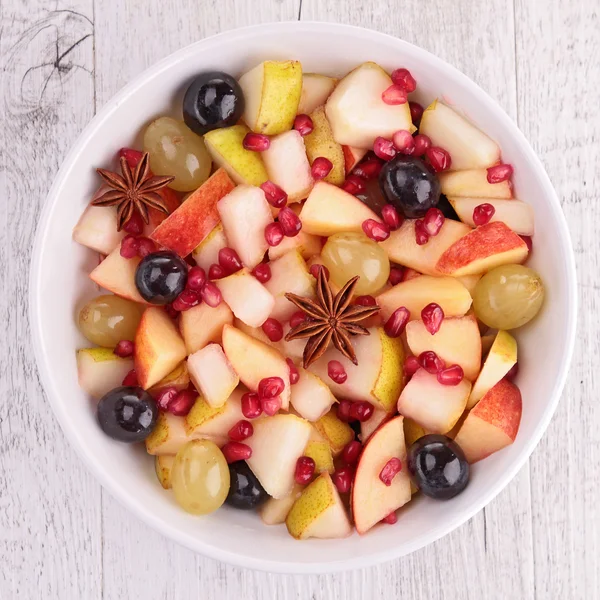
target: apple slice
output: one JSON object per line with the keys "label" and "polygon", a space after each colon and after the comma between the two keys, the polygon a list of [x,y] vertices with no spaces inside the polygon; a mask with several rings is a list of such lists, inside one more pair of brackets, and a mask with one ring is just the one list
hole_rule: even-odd
{"label": "apple slice", "polygon": [[[391,338],[387,336],[382,328],[370,328],[368,336],[354,336],[352,342],[358,361],[358,366],[354,364],[333,347],[328,349],[325,354],[310,366],[309,370],[321,378],[328,385],[335,396],[352,400],[367,400],[385,411],[389,411],[395,406],[403,385],[403,372],[399,367],[404,361],[404,352],[400,338]],[[331,359],[341,362],[347,374],[347,380],[342,384],[336,383],[328,377],[328,363]]]}
{"label": "apple slice", "polygon": [[298,251],[292,251],[270,263],[271,271],[271,279],[264,285],[276,300],[271,313],[272,317],[281,321],[286,321],[299,309],[285,297],[285,293],[293,293],[299,296],[310,298],[315,298],[315,278],[309,273],[306,263]]}
{"label": "apple slice", "polygon": [[478,206],[485,203],[490,204],[495,208],[495,214],[491,217],[490,222],[504,222],[511,230],[520,235],[532,236],[534,233],[534,214],[532,205],[516,200],[504,200],[480,198],[447,198],[462,222],[474,227],[473,214],[474,209]]}
{"label": "apple slice", "polygon": [[319,74],[311,73],[303,73],[301,94],[297,110],[297,114],[305,114],[310,115],[314,110],[323,105],[337,84],[337,79]]}
{"label": "apple slice", "polygon": [[135,368],[139,384],[144,389],[150,388],[171,372],[187,355],[185,344],[172,320],[161,307],[149,307],[144,311],[135,336],[135,349],[134,354]]}
{"label": "apple slice", "polygon": [[472,275],[467,275],[456,277],[454,278],[463,284],[471,296],[473,295],[476,286],[479,280],[482,276],[482,274],[474,274]]}
{"label": "apple slice", "polygon": [[354,432],[348,423],[341,421],[337,416],[336,409],[332,409],[313,424],[318,432],[328,443],[334,457],[338,456],[347,444],[354,439]]}
{"label": "apple slice", "polygon": [[224,232],[222,223],[219,222],[213,229],[193,251],[192,256],[198,266],[202,268],[207,272],[212,264],[218,264],[218,255],[220,250],[228,246],[227,239]]}
{"label": "apple slice", "polygon": [[371,417],[366,421],[360,423],[361,432],[360,437],[363,444],[367,442],[375,431],[378,429],[381,424],[387,422],[391,417],[391,413],[380,408],[375,408]]}
{"label": "apple slice", "polygon": [[78,378],[80,387],[94,399],[99,399],[114,388],[121,386],[124,378],[133,367],[133,360],[129,358],[121,358],[114,354],[113,350],[108,348],[85,348],[76,351]]}
{"label": "apple slice", "polygon": [[274,261],[289,252],[294,250],[298,251],[304,260],[307,260],[313,256],[320,253],[322,246],[320,237],[306,233],[303,229],[295,237],[284,237],[280,244],[276,246],[270,246],[268,252],[269,260]]}
{"label": "apple slice", "polygon": [[450,386],[439,383],[436,375],[429,373],[423,369],[419,369],[407,383],[398,400],[398,411],[403,415],[413,420],[429,432],[442,434],[450,431],[464,412],[471,389],[471,384],[465,377],[457,386]]}
{"label": "apple slice", "polygon": [[421,320],[412,321],[407,324],[406,329],[407,343],[412,353],[416,356],[427,350],[432,350],[449,366],[456,363],[463,368],[465,378],[471,381],[475,380],[479,373],[481,361],[481,340],[477,320],[474,315],[468,315],[461,317],[445,317],[437,333],[431,335]]}
{"label": "apple slice", "polygon": [[165,489],[171,489],[171,469],[175,459],[175,456],[164,455],[155,457],[155,469],[157,477],[161,485]]}
{"label": "apple slice", "polygon": [[[411,500],[410,478],[408,472],[406,447],[404,438],[403,417],[399,415],[381,426],[373,435],[364,448],[360,457],[352,490],[351,501],[352,511],[357,532],[362,535],[390,514]],[[383,483],[379,476],[383,468],[392,457],[401,460],[402,468],[392,480],[389,486]]]}
{"label": "apple slice", "polygon": [[237,252],[244,265],[251,269],[261,262],[269,246],[266,241],[264,233],[265,227],[273,221],[271,209],[261,188],[241,185],[219,201],[217,207],[229,245]]}
{"label": "apple slice", "polygon": [[332,131],[326,116],[324,106],[319,106],[310,114],[313,124],[313,129],[311,133],[304,138],[306,148],[306,152],[311,165],[319,157],[323,157],[329,159],[333,166],[332,171],[322,180],[335,185],[340,185],[344,182],[346,173],[345,168],[345,156],[341,145],[334,140]]}
{"label": "apple slice", "polygon": [[236,389],[221,407],[211,407],[203,397],[199,395],[187,416],[183,418],[186,434],[196,439],[211,439],[221,447],[228,439],[228,433],[232,426],[244,418],[241,408],[241,400],[244,390]]}
{"label": "apple slice", "polygon": [[285,388],[281,396],[283,411],[288,409],[290,396],[289,367],[284,357],[276,349],[229,325],[225,325],[223,329],[222,341],[224,350],[226,355],[243,384],[253,391],[257,390],[259,382],[264,378],[277,376],[283,379]]}
{"label": "apple slice", "polygon": [[158,245],[169,249],[184,257],[191,253],[212,231],[219,221],[219,216],[217,210],[217,202],[232,191],[235,187],[234,183],[223,169],[219,169],[199,188],[188,196],[185,201],[154,230],[150,236]]}
{"label": "apple slice", "polygon": [[264,525],[276,525],[284,523],[288,514],[296,500],[299,498],[304,488],[298,484],[295,484],[291,493],[285,497],[280,499],[270,498],[259,508],[259,514]]}
{"label": "apple slice", "polygon": [[243,139],[250,130],[243,123],[229,127],[216,129],[205,134],[204,139],[208,150],[215,164],[224,169],[235,183],[259,186],[267,180],[268,176],[263,162],[260,153],[247,150],[243,147]]}
{"label": "apple slice", "polygon": [[464,452],[468,462],[472,464],[513,443],[516,437],[520,425],[522,410],[522,400],[519,388],[507,379],[502,379],[494,387],[490,389],[469,413],[455,439]]}
{"label": "apple slice", "polygon": [[379,136],[391,139],[394,133],[399,130],[408,130],[412,133],[415,129],[412,123],[408,102],[401,105],[388,105],[382,99],[382,93],[393,84],[390,76],[376,63],[366,62],[352,71],[339,82],[326,103],[326,114],[332,128],[335,140],[339,143],[360,148],[372,149],[374,140]]}
{"label": "apple slice", "polygon": [[294,485],[294,474],[297,460],[303,453],[311,433],[311,425],[305,420],[291,414],[278,414],[271,417],[266,417],[253,421],[254,434],[244,442],[252,448],[252,455],[246,462],[256,476],[267,493],[274,498],[282,498],[290,494]]}
{"label": "apple slice", "polygon": [[479,375],[473,386],[468,402],[467,408],[471,409],[491,388],[507,374],[517,361],[517,342],[507,331],[498,331]]}
{"label": "apple slice", "polygon": [[312,422],[316,421],[329,411],[336,401],[328,386],[318,377],[305,369],[298,367],[299,375],[299,380],[291,389],[291,396],[290,400],[293,407],[302,417]]}
{"label": "apple slice", "polygon": [[442,193],[449,197],[485,198],[500,199],[508,199],[512,198],[512,188],[509,180],[498,183],[490,184],[487,180],[487,169],[468,169],[470,170],[442,172],[438,174]]}
{"label": "apple slice", "polygon": [[368,150],[363,148],[356,148],[351,146],[343,145],[342,148],[344,154],[345,170],[346,174],[349,174],[358,164],[364,157],[367,154]]}
{"label": "apple slice", "polygon": [[458,276],[484,273],[498,266],[506,264],[515,264],[524,262],[528,254],[528,247],[524,240],[510,229],[502,222],[494,222],[478,227],[456,242],[441,255],[436,266],[437,270],[441,273]]}
{"label": "apple slice", "polygon": [[335,469],[331,448],[327,440],[313,427],[310,437],[303,454],[308,457],[313,459],[315,463],[315,473],[318,474],[324,472],[333,473]]}
{"label": "apple slice", "polygon": [[273,61],[269,60],[260,64],[239,78],[239,84],[243,91],[245,102],[245,109],[243,115],[244,122],[254,131],[268,135],[275,135],[290,130],[297,112],[302,90],[303,80],[301,63],[297,61]]}
{"label": "apple slice", "polygon": [[184,424],[184,417],[176,416],[170,413],[160,411],[154,428],[151,434],[145,439],[146,450],[150,455],[161,456],[174,456],[184,444],[194,438],[187,431]]}
{"label": "apple slice", "polygon": [[450,168],[457,170],[484,168],[490,167],[500,161],[500,149],[497,143],[462,116],[439,100],[435,101],[427,107],[422,115],[419,127],[419,133],[426,135],[431,139],[433,145],[442,147],[450,154],[452,163]]}
{"label": "apple slice", "polygon": [[156,384],[147,391],[155,398],[163,391],[167,388],[175,388],[178,392],[188,388],[190,381],[189,373],[187,367],[187,362],[183,361],[168,374]]}
{"label": "apple slice", "polygon": [[458,221],[446,219],[439,232],[435,237],[431,237],[425,245],[416,244],[415,229],[415,220],[406,219],[398,230],[392,232],[389,238],[380,244],[386,251],[391,261],[410,268],[421,273],[432,275],[442,275],[437,269],[437,264],[443,253],[457,241],[472,231],[470,227]]}
{"label": "apple slice", "polygon": [[189,374],[196,388],[211,407],[216,408],[220,407],[225,403],[239,383],[239,378],[224,353],[220,345],[212,343],[208,345],[189,356],[187,361]]}
{"label": "apple slice", "polygon": [[126,235],[125,231],[117,232],[117,212],[113,206],[94,206],[90,204],[85,209],[73,231],[72,237],[74,241],[93,250],[105,255],[110,254],[115,248],[120,247],[121,240]]}
{"label": "apple slice", "polygon": [[229,307],[225,302],[221,302],[217,307],[211,307],[205,303],[199,304],[185,311],[180,313],[179,327],[186,346],[187,354],[191,354],[203,348],[208,344],[212,342],[217,343],[221,343],[221,333],[224,325],[233,323],[233,313]]}
{"label": "apple slice", "polygon": [[312,188],[314,183],[311,172],[311,167],[307,155],[304,140],[300,133],[294,129],[270,138],[270,147],[261,154],[270,180],[284,190],[288,195],[288,202],[297,202],[306,198]]}
{"label": "apple slice", "polygon": [[357,198],[342,189],[325,182],[317,182],[313,188],[302,208],[300,215],[304,230],[312,235],[328,236],[344,232],[362,232],[362,223],[369,218],[381,222],[380,218],[369,208]]}
{"label": "apple slice", "polygon": [[171,214],[181,206],[179,193],[168,187],[164,187],[157,192],[170,213],[167,214],[155,208],[149,207],[148,210],[149,223],[144,225],[143,235],[149,237],[154,230]]}
{"label": "apple slice", "polygon": [[441,306],[446,316],[462,316],[468,311],[472,303],[471,296],[463,284],[453,277],[436,277],[424,275],[399,283],[377,297],[377,303],[381,308],[381,315],[385,322],[397,308],[404,306],[409,310],[411,319],[419,319],[422,309],[429,304],[434,302]]}
{"label": "apple slice", "polygon": [[328,473],[323,473],[305,489],[292,507],[286,519],[286,524],[290,535],[297,539],[317,538],[322,539],[335,539],[349,536],[352,532],[352,526],[338,492]]}
{"label": "apple slice", "polygon": [[275,299],[271,294],[251,273],[246,267],[225,278],[216,281],[224,300],[229,306],[236,317],[251,327],[258,327],[262,325],[271,313],[275,305]]}
{"label": "apple slice", "polygon": [[135,273],[140,261],[138,257],[129,259],[123,258],[120,254],[120,244],[89,274],[90,279],[99,286],[121,297],[146,305],[148,304],[140,295],[135,284]]}

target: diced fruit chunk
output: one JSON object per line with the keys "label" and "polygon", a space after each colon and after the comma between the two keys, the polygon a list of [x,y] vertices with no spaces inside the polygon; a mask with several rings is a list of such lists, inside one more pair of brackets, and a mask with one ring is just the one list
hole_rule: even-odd
{"label": "diced fruit chunk", "polygon": [[313,424],[319,434],[328,442],[334,457],[339,455],[347,444],[354,439],[354,432],[348,424],[340,420],[337,416],[336,411],[332,409],[326,414]]}
{"label": "diced fruit chunk", "polygon": [[328,386],[319,377],[304,369],[298,366],[299,376],[299,380],[291,389],[291,396],[290,400],[293,407],[302,417],[310,421],[316,421],[329,411],[331,407],[336,401]]}
{"label": "diced fruit chunk", "polygon": [[304,455],[314,460],[315,464],[315,473],[317,474],[323,472],[333,473],[335,469],[331,448],[328,442],[314,429],[304,451]]}
{"label": "diced fruit chunk", "polygon": [[184,425],[185,417],[176,416],[170,413],[161,411],[151,434],[145,439],[146,450],[150,455],[163,456],[172,456],[176,454],[183,445],[192,439]]}
{"label": "diced fruit chunk", "polygon": [[114,354],[113,349],[96,347],[77,350],[77,365],[79,386],[94,399],[99,399],[114,388],[121,386],[124,378],[133,367],[133,360],[129,358],[121,358]]}
{"label": "diced fruit chunk", "polygon": [[313,73],[303,73],[302,86],[300,99],[297,110],[298,114],[311,114],[314,110],[323,105],[335,87],[337,81],[335,78]]}
{"label": "diced fruit chunk", "polygon": [[160,456],[156,456],[155,461],[155,468],[158,479],[164,489],[171,489],[171,468],[175,459],[175,456],[165,455]]}
{"label": "diced fruit chunk", "polygon": [[99,286],[117,295],[134,301],[143,304],[147,304],[138,291],[135,282],[135,275],[137,267],[141,260],[137,257],[126,259],[120,255],[120,246],[112,251],[88,276]]}
{"label": "diced fruit chunk", "polygon": [[187,362],[183,361],[168,374],[148,390],[151,395],[156,398],[159,394],[167,388],[173,388],[177,391],[181,391],[187,389],[190,383],[190,379],[187,367]]}
{"label": "diced fruit chunk", "polygon": [[206,237],[193,251],[192,255],[197,264],[207,272],[212,264],[218,264],[218,255],[220,250],[228,246],[228,243],[221,223],[218,223]]}
{"label": "diced fruit chunk", "polygon": [[107,255],[120,245],[121,241],[126,234],[125,231],[117,232],[117,212],[114,207],[88,205],[79,220],[73,231],[73,240],[85,246],[102,254]]}
{"label": "diced fruit chunk", "polygon": [[284,523],[288,514],[294,503],[299,497],[304,487],[297,484],[295,484],[292,492],[285,497],[280,499],[270,498],[260,507],[259,512],[262,522],[266,525],[275,525]]}
{"label": "diced fruit chunk", "polygon": [[375,431],[379,428],[381,424],[389,420],[391,416],[389,412],[377,407],[370,418],[360,423],[361,433],[360,438],[363,443],[367,442]]}
{"label": "diced fruit chunk", "polygon": [[487,180],[487,169],[471,169],[460,171],[449,171],[438,174],[441,187],[441,192],[448,197],[485,198],[508,199],[512,198],[512,189],[509,180],[500,183],[490,184]]}
{"label": "diced fruit chunk", "polygon": [[224,325],[233,323],[233,313],[229,307],[225,302],[221,302],[217,307],[212,307],[205,303],[198,304],[186,311],[182,312],[180,316],[179,327],[186,345],[187,353],[191,354],[201,349],[211,342],[221,343],[221,333]]}
{"label": "diced fruit chunk", "polygon": [[320,253],[322,245],[320,237],[306,233],[304,230],[301,230],[298,235],[291,237],[284,237],[281,243],[276,246],[269,247],[268,255],[270,261],[274,261],[292,250],[297,250],[306,261],[313,256]]}
{"label": "diced fruit chunk", "polygon": [[222,406],[218,407],[212,407],[208,403],[202,396],[198,396],[194,405],[184,420],[185,429],[188,435],[198,438],[206,438],[211,439],[220,446],[226,442],[229,430],[238,422],[244,418],[241,408],[241,398],[243,394],[242,390],[236,389]]}
{"label": "diced fruit chunk", "polygon": [[447,198],[461,220],[461,221],[473,227],[475,226],[473,218],[473,212],[475,208],[483,204],[489,204],[494,207],[494,213],[489,222],[503,222],[512,230],[517,234],[531,236],[534,234],[534,217],[533,208],[530,204],[517,200],[504,200],[480,198]]}

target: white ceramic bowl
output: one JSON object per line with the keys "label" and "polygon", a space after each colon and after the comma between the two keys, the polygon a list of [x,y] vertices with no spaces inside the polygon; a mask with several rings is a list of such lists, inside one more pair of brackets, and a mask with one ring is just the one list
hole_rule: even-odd
{"label": "white ceramic bowl", "polygon": [[[206,39],[175,53],[148,70],[106,104],[82,134],[65,161],[50,192],[39,223],[31,274],[31,322],[37,361],[46,393],[66,435],[94,474],[111,494],[142,520],[166,536],[201,553],[240,566],[278,572],[326,572],[363,567],[404,555],[437,539],[459,526],[487,504],[516,474],[542,436],[558,403],[572,354],[576,319],[576,286],[574,261],[568,230],[555,193],[537,156],[513,122],[486,93],[460,72],[429,53],[396,38],[360,28],[323,23],[291,22],[240,29]],[[153,463],[143,451],[111,441],[98,428],[90,401],[78,386],[74,349],[85,345],[76,328],[74,314],[82,298],[96,293],[86,275],[98,257],[71,241],[71,231],[99,182],[93,167],[109,164],[118,148],[132,143],[146,122],[158,115],[179,111],[182,92],[195,74],[206,69],[220,69],[238,75],[264,59],[300,59],[305,70],[339,76],[363,61],[374,60],[389,70],[401,65],[410,69],[418,79],[420,100],[425,103],[440,95],[461,110],[501,145],[504,160],[515,165],[516,194],[535,208],[536,228],[532,266],[541,272],[547,291],[545,306],[535,322],[518,332],[520,373],[517,381],[523,393],[523,413],[520,431],[514,444],[473,467],[471,483],[461,495],[442,504],[422,497],[403,508],[396,527],[379,527],[365,535],[341,540],[297,542],[288,535],[284,527],[265,527],[255,514],[225,508],[204,518],[189,516],[175,504],[172,494],[164,492],[155,478]]]}

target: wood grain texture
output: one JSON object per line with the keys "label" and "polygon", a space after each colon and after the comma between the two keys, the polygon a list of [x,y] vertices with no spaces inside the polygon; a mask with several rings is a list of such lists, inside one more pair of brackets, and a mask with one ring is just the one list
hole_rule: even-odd
{"label": "wood grain texture", "polygon": [[[127,599],[283,600],[316,598],[442,600],[594,598],[600,588],[600,477],[599,404],[595,401],[600,385],[595,367],[600,327],[597,323],[600,244],[594,228],[600,214],[596,198],[599,183],[600,131],[596,105],[600,43],[597,2],[488,0],[483,11],[478,0],[406,0],[401,3],[359,0],[69,0],[55,2],[0,0],[1,114],[0,192],[5,210],[0,218],[0,279],[5,285],[0,311],[9,339],[0,350],[0,575],[0,598]],[[475,80],[515,118],[544,161],[563,202],[577,254],[580,298],[580,346],[559,412],[530,462],[499,497],[468,523],[440,541],[405,558],[375,568],[328,576],[289,576],[258,573],[225,565],[192,553],[150,530],[103,492],[70,449],[40,390],[30,345],[26,311],[26,274],[38,210],[64,155],[92,114],[126,83],[161,58],[194,41],[223,30],[261,22],[297,19],[339,21],[373,28],[411,41],[447,60]]]}

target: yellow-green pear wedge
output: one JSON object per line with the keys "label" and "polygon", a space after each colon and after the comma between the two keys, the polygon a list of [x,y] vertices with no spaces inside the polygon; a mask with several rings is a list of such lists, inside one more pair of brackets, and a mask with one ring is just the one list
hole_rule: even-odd
{"label": "yellow-green pear wedge", "polygon": [[517,361],[517,342],[507,331],[498,331],[484,364],[474,384],[469,398],[467,404],[467,409],[471,409],[490,389],[504,377]]}
{"label": "yellow-green pear wedge", "polygon": [[146,438],[145,443],[148,454],[155,455],[175,455],[184,444],[192,438],[186,429],[184,422],[184,417],[176,416],[170,413],[161,411],[159,415],[152,433]]}
{"label": "yellow-green pear wedge", "polygon": [[342,422],[337,416],[336,410],[332,409],[313,424],[320,435],[328,442],[334,457],[340,454],[345,446],[354,439],[354,432],[348,423]]}
{"label": "yellow-green pear wedge", "polygon": [[335,470],[331,448],[326,439],[319,433],[317,429],[313,427],[310,438],[305,449],[304,454],[315,461],[315,473],[328,472],[332,474]]}
{"label": "yellow-green pear wedge", "polygon": [[310,73],[303,73],[302,90],[299,104],[297,110],[298,114],[306,114],[310,115],[315,109],[323,105],[337,84],[337,79],[320,74]]}
{"label": "yellow-green pear wedge", "polygon": [[79,386],[94,399],[99,399],[114,388],[122,385],[123,380],[127,374],[133,367],[133,358],[121,358],[114,354],[111,348],[86,348],[78,350],[76,355]]}
{"label": "yellow-green pear wedge", "polygon": [[259,186],[268,179],[267,172],[259,153],[247,150],[243,146],[243,139],[250,130],[244,125],[240,124],[225,128],[216,129],[205,134],[204,140],[214,162],[225,170],[232,180],[239,184],[245,184]]}
{"label": "yellow-green pear wedge", "polygon": [[227,438],[227,434],[233,425],[244,418],[241,408],[241,398],[244,392],[242,389],[236,389],[226,401],[224,404],[218,407],[213,407],[201,396],[199,396],[188,414],[184,419],[186,432],[196,438],[205,438],[213,440],[217,445],[221,445],[220,441]]}
{"label": "yellow-green pear wedge", "polygon": [[270,498],[260,507],[259,514],[263,523],[267,525],[275,525],[285,523],[286,518],[294,503],[298,499],[304,488],[298,484],[295,484],[292,492],[285,497],[280,499]]}
{"label": "yellow-green pear wedge", "polygon": [[328,386],[317,376],[301,367],[298,367],[299,377],[297,383],[291,387],[291,403],[295,410],[304,418],[312,422],[316,421],[329,411],[332,406],[336,401]]}
{"label": "yellow-green pear wedge", "polygon": [[157,477],[161,485],[165,489],[171,489],[171,469],[176,456],[170,455],[155,456],[155,469]]}
{"label": "yellow-green pear wedge", "polygon": [[305,489],[292,507],[286,519],[286,524],[289,532],[294,538],[299,539],[315,538],[328,539],[342,538],[350,535],[352,531],[352,526],[337,490],[328,473],[323,473]]}
{"label": "yellow-green pear wedge", "polygon": [[243,115],[244,122],[255,132],[270,135],[275,135],[290,130],[297,112],[302,90],[302,66],[300,62],[290,60],[286,61],[265,61],[243,75],[239,79],[239,84],[243,91],[245,102],[245,109]]}

